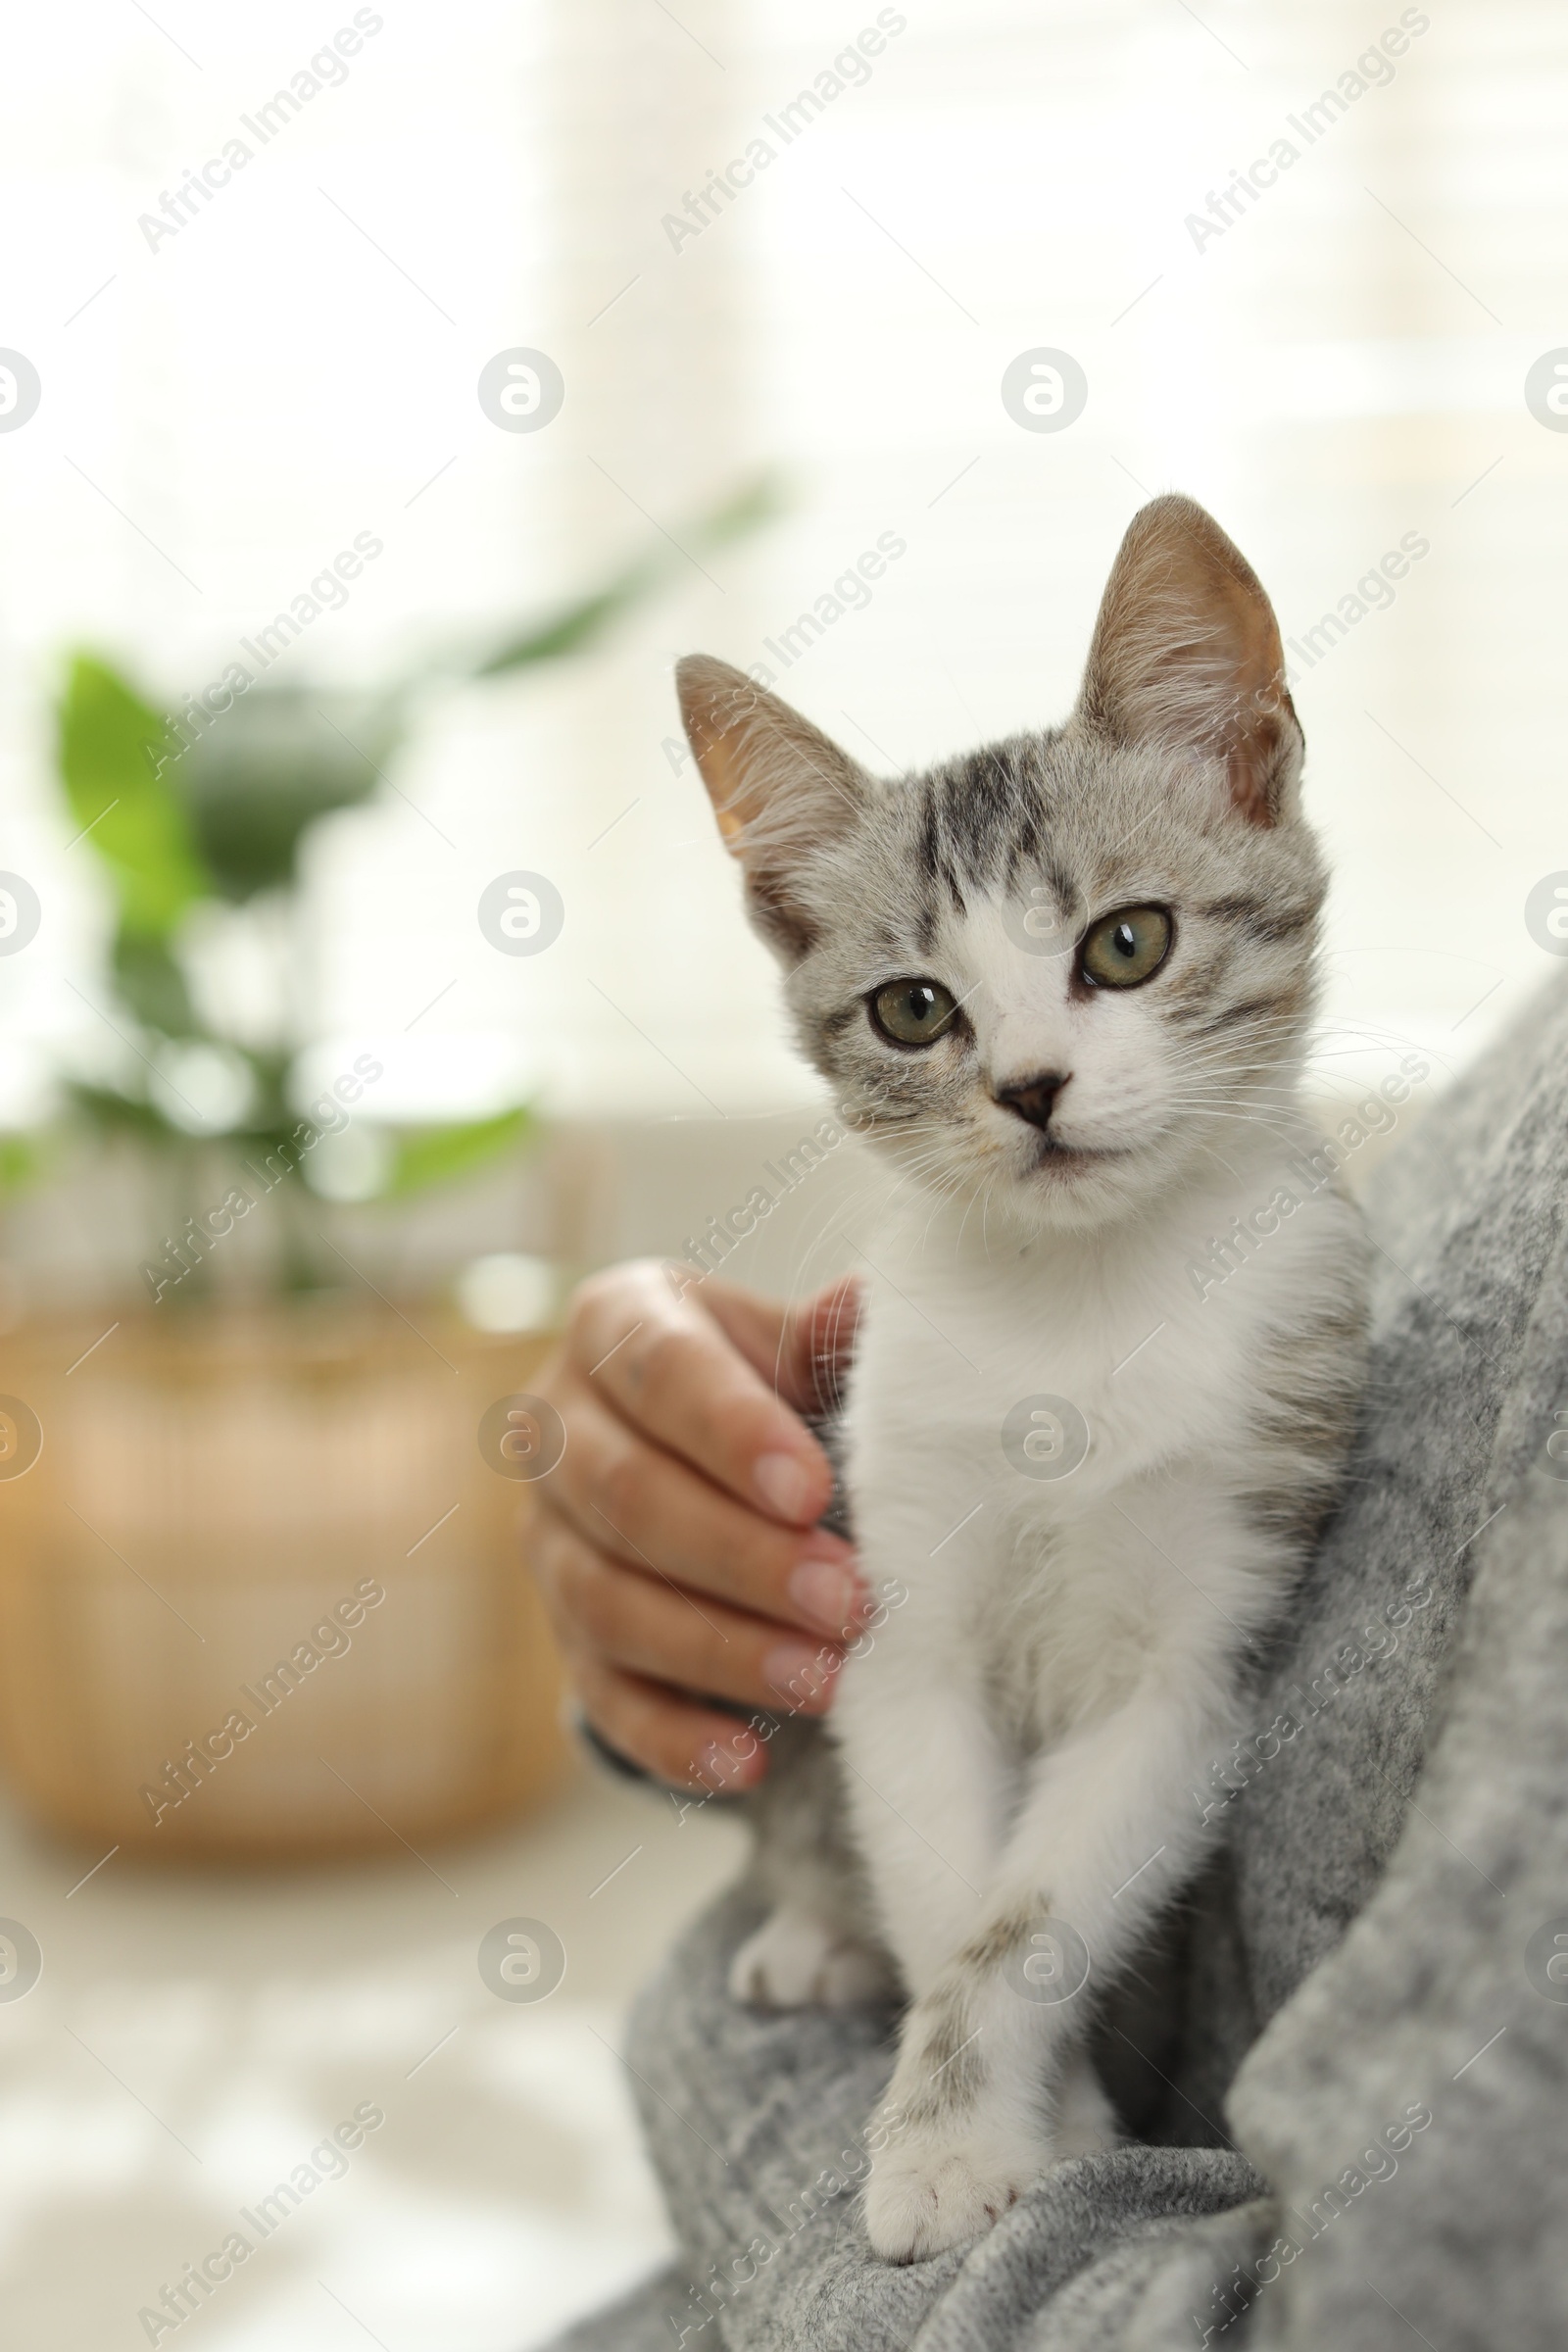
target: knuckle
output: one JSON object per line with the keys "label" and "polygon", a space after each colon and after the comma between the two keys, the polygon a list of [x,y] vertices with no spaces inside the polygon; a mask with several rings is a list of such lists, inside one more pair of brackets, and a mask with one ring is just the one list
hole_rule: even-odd
{"label": "knuckle", "polygon": [[546,1548],[535,1565],[535,1574],[554,1629],[563,1645],[571,1646],[580,1642],[582,1628],[582,1550],[567,1538]]}
{"label": "knuckle", "polygon": [[618,1574],[600,1559],[586,1554],[574,1571],[568,1604],[577,1634],[601,1653],[613,1647],[623,1636],[625,1611]]}
{"label": "knuckle", "polygon": [[624,1287],[623,1269],[617,1266],[600,1270],[577,1284],[568,1300],[567,1319],[573,1324],[614,1306],[623,1297]]}
{"label": "knuckle", "polygon": [[575,1359],[589,1365],[616,1343],[636,1319],[635,1310],[627,1296],[621,1268],[612,1268],[586,1279],[573,1293],[567,1308],[567,1345]]}
{"label": "knuckle", "polygon": [[669,1293],[654,1260],[634,1260],[600,1270],[580,1283],[572,1294],[567,1308],[568,1329],[575,1335],[591,1334],[596,1343],[608,1332],[612,1341],[662,1304],[669,1305]]}
{"label": "knuckle", "polygon": [[650,1485],[646,1454],[641,1447],[629,1445],[614,1447],[597,1464],[590,1487],[591,1499],[613,1527],[622,1528],[627,1521],[638,1522],[645,1514]]}
{"label": "knuckle", "polygon": [[707,1353],[704,1339],[691,1322],[668,1320],[653,1332],[638,1352],[641,1369],[646,1378],[663,1387],[686,1386],[701,1369]]}
{"label": "knuckle", "polygon": [[653,1257],[643,1257],[625,1261],[618,1270],[623,1279],[628,1298],[634,1298],[641,1305],[653,1300],[669,1303],[670,1288],[662,1261]]}

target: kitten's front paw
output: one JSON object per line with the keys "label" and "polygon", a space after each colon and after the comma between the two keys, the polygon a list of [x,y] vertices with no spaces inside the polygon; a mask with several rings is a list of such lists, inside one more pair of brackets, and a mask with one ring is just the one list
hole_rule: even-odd
{"label": "kitten's front paw", "polygon": [[812,1914],[781,1906],[738,1948],[731,1962],[728,1984],[732,1999],[757,2006],[783,2010],[807,2006],[845,2007],[885,1997],[891,1988],[890,1968],[880,1954],[837,1933]]}
{"label": "kitten's front paw", "polygon": [[921,2261],[979,2236],[989,2230],[1054,2161],[1050,2147],[1009,2145],[977,2131],[955,2138],[910,2135],[876,2158],[865,2193],[866,2224],[873,2251],[886,2261],[903,2264]]}
{"label": "kitten's front paw", "polygon": [[1070,2060],[1058,2094],[1054,2132],[1054,2154],[1057,2161],[1080,2155],[1097,2155],[1112,2151],[1120,2144],[1121,2132],[1115,2110],[1099,2081],[1087,2053],[1079,2049]]}

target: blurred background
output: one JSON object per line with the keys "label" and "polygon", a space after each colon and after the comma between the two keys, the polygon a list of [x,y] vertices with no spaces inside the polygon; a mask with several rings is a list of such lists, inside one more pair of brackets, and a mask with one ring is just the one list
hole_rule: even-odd
{"label": "blurred background", "polygon": [[[199,2310],[210,2345],[496,2352],[534,2343],[661,2258],[665,2242],[614,2052],[624,2002],[677,1924],[735,1865],[734,1826],[589,1777],[558,1732],[559,1680],[515,1556],[529,1378],[572,1278],[629,1250],[677,1252],[779,1165],[819,1115],[675,726],[670,664],[700,647],[762,675],[884,774],[1065,713],[1113,548],[1146,495],[1179,486],[1207,503],[1259,569],[1279,611],[1309,748],[1308,796],[1336,867],[1314,1091],[1333,1119],[1404,1055],[1429,1065],[1404,1123],[1515,1015],[1568,941],[1568,835],[1553,709],[1568,590],[1568,24],[1543,0],[1371,7],[1333,0],[928,0],[904,8],[751,0],[538,0],[220,13],[186,0],[90,0],[12,24],[0,114],[0,201],[10,223],[0,366],[0,2288],[19,2338],[84,2352],[165,2336],[142,2317],[359,2105],[385,2117]],[[796,1181],[728,1270],[767,1287],[811,1288],[845,1263],[850,1172],[833,1157]]]}

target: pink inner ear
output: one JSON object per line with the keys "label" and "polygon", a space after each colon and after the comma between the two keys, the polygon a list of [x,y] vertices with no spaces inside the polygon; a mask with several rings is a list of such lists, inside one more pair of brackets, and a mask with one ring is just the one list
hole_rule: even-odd
{"label": "pink inner ear", "polygon": [[1227,769],[1232,799],[1239,811],[1253,821],[1266,824],[1273,821],[1273,812],[1263,779],[1264,761],[1255,755],[1261,746],[1235,746],[1228,756]]}
{"label": "pink inner ear", "polygon": [[1251,821],[1270,824],[1281,818],[1300,751],[1299,731],[1287,690],[1279,632],[1269,601],[1251,568],[1211,517],[1192,501],[1174,494],[1155,499],[1133,518],[1111,570],[1092,645],[1079,710],[1117,740],[1186,747],[1223,760],[1233,805]]}
{"label": "pink inner ear", "polygon": [[1267,825],[1277,822],[1283,811],[1282,804],[1293,754],[1293,735],[1298,742],[1299,730],[1282,681],[1278,689],[1284,705],[1256,710],[1226,754],[1227,774],[1232,800],[1239,812],[1254,822]]}

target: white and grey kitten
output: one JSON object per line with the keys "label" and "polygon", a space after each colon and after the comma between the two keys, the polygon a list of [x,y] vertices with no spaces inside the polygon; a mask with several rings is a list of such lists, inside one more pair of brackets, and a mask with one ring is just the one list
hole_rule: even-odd
{"label": "white and grey kitten", "polygon": [[[1363,1363],[1364,1248],[1357,1214],[1332,1187],[1308,1194],[1288,1160],[1306,1135],[1298,1102],[1326,868],[1298,802],[1302,749],[1272,609],[1250,565],[1200,507],[1174,495],[1147,505],[1129,528],[1104,594],[1078,707],[1060,730],[1011,739],[906,781],[880,782],[770,693],[716,660],[688,659],[677,673],[688,735],[745,882],[752,920],[779,956],[799,1041],[864,1133],[906,1172],[869,1238],[867,1295],[844,1423],[843,1463],[853,1528],[869,1582],[909,1595],[843,1675],[824,1745],[768,1789],[762,1856],[779,1906],[736,1958],[734,1989],[774,2005],[864,1997],[890,1953],[909,1997],[890,2097],[899,2120],[866,2184],[871,2245],[894,2261],[925,2257],[982,2231],[1053,2162],[1114,2137],[1114,2122],[1082,2047],[1094,1989],[1125,1964],[1210,1841],[1193,1793],[1235,1737],[1248,1673],[1340,1482]],[[1236,1278],[1212,1281],[1213,1243],[1235,1252]]]}

